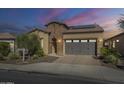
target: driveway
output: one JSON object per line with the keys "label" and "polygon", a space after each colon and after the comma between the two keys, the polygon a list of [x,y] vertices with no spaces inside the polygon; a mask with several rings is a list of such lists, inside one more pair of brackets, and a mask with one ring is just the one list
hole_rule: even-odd
{"label": "driveway", "polygon": [[94,58],[92,57],[94,56],[86,55],[68,55],[61,57],[55,61],[53,62],[57,63],[61,63],[72,64],[76,64],[89,65],[101,65],[101,62],[98,60]]}

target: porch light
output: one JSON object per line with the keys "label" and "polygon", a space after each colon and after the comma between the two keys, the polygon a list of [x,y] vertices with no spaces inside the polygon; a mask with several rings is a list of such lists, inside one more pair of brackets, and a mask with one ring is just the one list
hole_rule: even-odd
{"label": "porch light", "polygon": [[119,40],[116,40],[116,42],[119,42]]}
{"label": "porch light", "polygon": [[104,39],[99,39],[99,42],[102,42],[103,40]]}
{"label": "porch light", "polygon": [[59,40],[56,42],[60,43],[61,41],[61,39],[57,39]]}

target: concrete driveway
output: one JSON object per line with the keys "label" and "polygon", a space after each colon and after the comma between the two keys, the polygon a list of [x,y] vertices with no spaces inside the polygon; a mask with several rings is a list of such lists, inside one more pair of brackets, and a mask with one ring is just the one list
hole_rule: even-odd
{"label": "concrete driveway", "polygon": [[101,65],[101,62],[98,60],[94,58],[92,57],[94,56],[86,55],[68,55],[61,57],[55,61],[53,62],[58,63],[72,64],[76,64],[89,65]]}

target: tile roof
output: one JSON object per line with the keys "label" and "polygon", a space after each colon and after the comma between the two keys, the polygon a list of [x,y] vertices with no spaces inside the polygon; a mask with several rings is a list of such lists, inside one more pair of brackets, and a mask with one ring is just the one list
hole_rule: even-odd
{"label": "tile roof", "polygon": [[11,35],[13,34],[7,33],[0,33],[0,40],[2,40],[6,39],[4,40],[8,39],[6,40],[11,39],[9,40],[14,39],[15,39],[15,36]]}
{"label": "tile roof", "polygon": [[75,26],[71,26],[68,28],[70,29],[65,32],[64,33],[64,34],[75,33],[91,33],[100,32],[104,32],[103,28],[96,24],[91,24],[93,25],[83,25]]}

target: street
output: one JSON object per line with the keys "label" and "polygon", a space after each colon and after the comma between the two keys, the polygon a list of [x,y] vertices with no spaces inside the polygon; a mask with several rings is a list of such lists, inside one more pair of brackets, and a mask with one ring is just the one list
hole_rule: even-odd
{"label": "street", "polygon": [[0,70],[0,83],[3,84],[95,84],[108,83],[112,83],[110,82],[106,82],[94,80],[89,79],[85,79],[81,78],[82,79],[70,78],[69,76],[65,76],[50,74],[44,73],[40,74],[42,73],[34,73],[28,72],[16,71]]}

